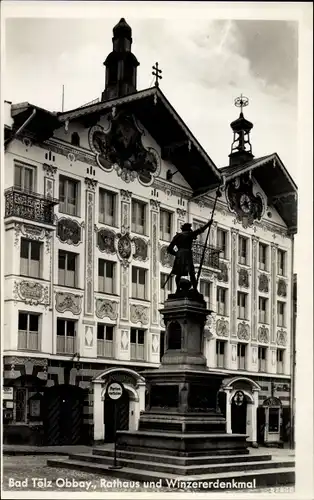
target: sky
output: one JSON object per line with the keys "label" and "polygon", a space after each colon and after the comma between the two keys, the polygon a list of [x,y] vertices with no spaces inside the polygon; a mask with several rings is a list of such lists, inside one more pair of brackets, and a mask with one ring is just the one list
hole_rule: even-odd
{"label": "sky", "polygon": [[99,97],[104,87],[105,69],[102,63],[112,48],[112,27],[124,16],[132,29],[133,42],[132,49],[140,63],[138,70],[138,91],[153,85],[152,67],[157,60],[163,72],[160,88],[219,169],[227,165],[232,139],[231,122],[238,117],[239,111],[234,105],[234,99],[241,94],[249,98],[249,105],[243,112],[254,125],[251,135],[253,154],[257,157],[277,152],[293,177],[297,182],[297,110],[298,88],[298,25],[296,21],[281,21],[199,18],[187,19],[178,15],[175,20],[166,16],[146,19],[133,16],[125,16],[122,8],[117,7],[116,15],[101,19],[55,19],[31,18],[7,19],[5,25],[5,61],[4,98],[14,103],[26,101],[53,111],[61,111],[62,95],[62,84],[65,89],[65,110],[72,109]]}

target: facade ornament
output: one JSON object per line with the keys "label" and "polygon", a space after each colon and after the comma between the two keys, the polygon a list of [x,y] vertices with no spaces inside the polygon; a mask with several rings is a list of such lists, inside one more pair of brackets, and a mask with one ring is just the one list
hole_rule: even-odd
{"label": "facade ornament", "polygon": [[82,242],[82,224],[80,224],[75,220],[68,218],[63,217],[58,220],[57,225],[57,229],[56,234],[59,240],[63,243],[73,245],[77,245]]}
{"label": "facade ornament", "polygon": [[248,270],[243,268],[239,268],[238,273],[239,274],[238,279],[238,283],[239,287],[249,288],[249,277]]}
{"label": "facade ornament", "polygon": [[286,297],[287,295],[287,285],[285,280],[280,278],[278,281],[277,290],[277,295],[279,296]]}
{"label": "facade ornament", "polygon": [[53,179],[57,171],[57,167],[44,163],[43,164],[43,169],[44,171],[46,176],[52,179]]}
{"label": "facade ornament", "polygon": [[267,275],[265,274],[260,274],[259,277],[258,282],[258,290],[261,292],[268,293],[269,291],[269,279]]}
{"label": "facade ornament", "polygon": [[187,214],[186,210],[179,208],[177,208],[177,212],[179,219],[183,219],[184,220],[186,216],[186,212]]}
{"label": "facade ornament", "polygon": [[116,249],[115,244],[116,236],[115,232],[108,229],[101,228],[98,231],[96,226],[97,236],[97,245],[100,251],[112,254],[116,254]]}
{"label": "facade ornament", "polygon": [[258,342],[263,343],[269,343],[269,332],[268,328],[267,328],[263,325],[258,328]]}
{"label": "facade ornament", "polygon": [[90,177],[85,177],[85,181],[86,189],[87,189],[91,191],[95,192],[98,181],[96,179],[88,178]]}
{"label": "facade ornament", "polygon": [[34,306],[41,304],[47,307],[49,304],[49,287],[37,282],[23,280],[21,281],[14,281],[13,294],[15,301],[19,299],[23,301],[26,304]]}
{"label": "facade ornament", "polygon": [[138,237],[134,237],[133,239],[133,243],[135,248],[135,253],[134,251],[133,258],[136,260],[144,261],[144,262],[148,260],[148,243],[142,238]]}
{"label": "facade ornament", "polygon": [[159,201],[152,199],[150,200],[150,204],[152,208],[153,209],[157,211],[159,211],[160,205],[161,204],[160,201]]}
{"label": "facade ornament", "polygon": [[218,337],[228,337],[229,335],[229,324],[227,320],[223,319],[218,319],[216,323],[216,333]]}
{"label": "facade ornament", "polygon": [[287,332],[285,330],[281,329],[277,331],[277,345],[282,346],[286,346],[287,344]]}
{"label": "facade ornament", "polygon": [[131,322],[135,324],[137,323],[141,323],[143,325],[147,325],[149,322],[149,308],[141,305],[136,305],[132,304],[130,308],[131,315],[130,316]]}
{"label": "facade ornament", "polygon": [[68,159],[71,163],[76,161],[76,158],[74,153],[70,152],[67,156]]}
{"label": "facade ornament", "polygon": [[66,311],[70,311],[75,315],[79,315],[82,310],[82,296],[80,295],[70,293],[66,292],[65,293],[61,292],[57,292],[56,295],[55,309],[59,312],[62,313]]}
{"label": "facade ornament", "polygon": [[125,233],[124,235],[120,234],[117,235],[118,238],[117,243],[117,248],[118,256],[121,260],[125,262],[129,262],[132,255],[132,244],[131,239],[129,233]]}
{"label": "facade ornament", "polygon": [[96,301],[96,316],[101,319],[105,317],[107,317],[112,320],[116,320],[118,316],[118,302],[116,301],[112,301],[107,299],[103,299],[97,298]]}
{"label": "facade ornament", "polygon": [[163,266],[166,267],[172,268],[174,261],[174,256],[168,254],[166,245],[165,245],[161,247],[160,252],[160,261]]}
{"label": "facade ornament", "polygon": [[237,335],[239,340],[243,340],[248,341],[250,338],[250,328],[248,324],[243,321],[244,322],[242,322],[238,324],[238,328]]}
{"label": "facade ornament", "polygon": [[247,228],[252,226],[255,220],[260,221],[265,209],[262,195],[259,193],[253,194],[253,182],[249,174],[244,174],[226,183],[226,197],[230,211],[234,213],[238,222],[242,223],[243,228]]}
{"label": "facade ornament", "polygon": [[130,201],[132,196],[132,193],[131,192],[127,190],[121,189],[120,192],[121,196],[121,200],[124,201]]}

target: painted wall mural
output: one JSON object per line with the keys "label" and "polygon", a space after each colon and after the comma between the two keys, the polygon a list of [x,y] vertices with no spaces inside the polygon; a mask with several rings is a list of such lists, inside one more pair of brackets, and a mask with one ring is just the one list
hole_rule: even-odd
{"label": "painted wall mural", "polygon": [[250,329],[249,324],[248,324],[243,321],[244,322],[239,323],[238,326],[237,335],[239,340],[243,340],[248,341],[250,338]]}
{"label": "painted wall mural", "polygon": [[258,290],[261,292],[268,293],[269,291],[269,279],[267,275],[265,274],[260,274],[258,280]]}
{"label": "painted wall mural", "polygon": [[61,217],[57,222],[57,227],[56,234],[59,240],[63,243],[73,245],[77,245],[82,242],[82,228],[83,224],[80,224],[75,220],[69,218]]}
{"label": "painted wall mural", "polygon": [[118,302],[107,299],[103,299],[97,298],[96,301],[96,316],[101,319],[105,317],[107,317],[112,320],[116,320],[118,316]]}
{"label": "painted wall mural", "polygon": [[226,197],[229,208],[236,216],[237,221],[242,223],[242,227],[246,228],[252,226],[255,220],[261,220],[264,209],[264,205],[262,195],[259,193],[253,194],[253,183],[249,174],[244,174],[228,182],[226,186]]}
{"label": "painted wall mural", "polygon": [[115,239],[116,241],[116,234],[115,232],[105,228],[97,229],[97,226],[95,226],[95,229],[97,233],[96,239],[97,243],[97,245],[100,251],[103,252],[111,254],[115,254],[116,252]]}
{"label": "painted wall mural", "polygon": [[76,294],[65,292],[57,292],[55,299],[55,308],[58,312],[62,313],[66,311],[69,311],[76,315],[80,314],[82,310],[82,296]]}
{"label": "painted wall mural", "polygon": [[269,329],[267,328],[263,325],[258,328],[258,342],[263,343],[269,343]]}
{"label": "painted wall mural", "polygon": [[238,273],[239,274],[238,279],[238,285],[241,287],[245,288],[249,288],[249,275],[248,270],[243,268],[239,268]]}

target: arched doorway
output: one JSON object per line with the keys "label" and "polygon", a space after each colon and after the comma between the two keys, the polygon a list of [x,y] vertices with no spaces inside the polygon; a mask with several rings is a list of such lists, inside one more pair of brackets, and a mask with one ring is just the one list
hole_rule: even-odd
{"label": "arched doorway", "polygon": [[237,391],[232,398],[231,407],[231,425],[232,433],[241,434],[246,434],[247,430],[247,424],[246,426],[247,418],[247,402],[246,397],[242,391]]}
{"label": "arched doorway", "polygon": [[84,390],[76,386],[64,384],[65,385],[55,385],[45,390],[43,402],[43,411],[44,439],[45,445],[73,445],[82,444],[84,440],[83,431],[83,416]]}
{"label": "arched doorway", "polygon": [[128,391],[124,389],[121,397],[115,403],[106,393],[104,401],[104,418],[105,434],[104,438],[105,442],[114,442],[114,417],[115,405],[117,405],[116,412],[116,430],[129,430],[129,396]]}
{"label": "arched doorway", "polygon": [[94,442],[112,442],[114,437],[114,404],[107,396],[107,385],[112,381],[116,381],[122,384],[124,389],[123,394],[118,402],[117,415],[117,429],[122,430],[137,430],[140,412],[145,410],[145,379],[138,373],[134,370],[123,367],[113,367],[106,370],[93,379],[93,401],[94,435]]}

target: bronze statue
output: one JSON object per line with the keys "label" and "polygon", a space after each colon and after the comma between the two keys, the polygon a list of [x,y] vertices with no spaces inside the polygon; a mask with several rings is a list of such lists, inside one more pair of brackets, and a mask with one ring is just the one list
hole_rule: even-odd
{"label": "bronze statue", "polygon": [[205,225],[198,229],[193,231],[191,223],[186,223],[181,227],[182,232],[176,234],[167,249],[168,253],[175,256],[174,264],[170,276],[175,274],[176,278],[177,293],[179,290],[181,277],[189,275],[193,289],[197,291],[197,281],[194,267],[192,249],[193,241],[211,225],[212,220],[209,220]]}

